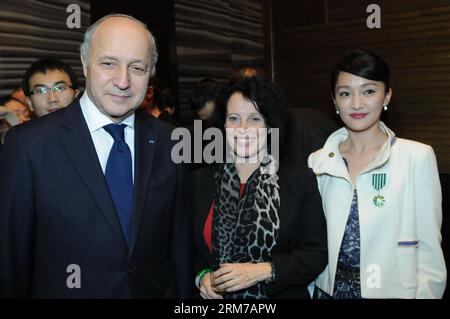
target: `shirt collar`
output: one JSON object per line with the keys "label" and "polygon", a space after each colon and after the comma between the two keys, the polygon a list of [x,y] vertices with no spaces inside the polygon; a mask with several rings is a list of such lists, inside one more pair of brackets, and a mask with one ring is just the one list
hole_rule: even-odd
{"label": "shirt collar", "polygon": [[[98,109],[89,97],[85,91],[80,99],[80,104],[83,115],[87,123],[88,128],[91,134],[92,133],[102,128],[106,125],[110,124],[114,122],[105,115],[98,110]],[[133,129],[135,124],[135,114],[133,113],[122,121],[121,123]]]}
{"label": "shirt collar", "polygon": [[[348,136],[348,130],[344,127],[332,133],[327,140],[317,161],[312,168],[315,173],[320,175],[326,173],[336,176],[346,176],[348,172],[339,151],[339,146]],[[363,172],[366,172],[381,166],[389,159],[392,145],[394,144],[396,140],[395,133],[391,130],[381,121],[379,123],[380,128],[388,137],[375,158]]]}

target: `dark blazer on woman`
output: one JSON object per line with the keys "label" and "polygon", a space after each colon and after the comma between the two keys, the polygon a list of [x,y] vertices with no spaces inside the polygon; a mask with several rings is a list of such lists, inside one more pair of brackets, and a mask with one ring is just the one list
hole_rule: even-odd
{"label": "dark blazer on woman", "polygon": [[[281,167],[278,171],[280,191],[280,209],[279,213],[280,225],[279,236],[271,255],[277,279],[269,285],[268,298],[309,298],[307,287],[323,270],[327,263],[327,248],[326,223],[322,207],[321,199],[314,174],[307,167],[293,166]],[[195,260],[195,273],[214,264],[213,256],[204,240],[204,225],[212,204],[214,188],[214,166],[209,166],[193,172],[191,176],[192,206],[194,217],[194,233],[196,249]]]}

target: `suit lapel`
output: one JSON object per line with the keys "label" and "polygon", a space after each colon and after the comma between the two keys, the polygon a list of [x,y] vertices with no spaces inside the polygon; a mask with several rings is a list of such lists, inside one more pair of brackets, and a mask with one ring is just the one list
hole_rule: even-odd
{"label": "suit lapel", "polygon": [[97,205],[120,242],[123,249],[127,251],[127,247],[115,209],[98,158],[92,139],[85,120],[82,114],[79,102],[75,102],[68,106],[62,118],[61,125],[67,129],[65,134],[60,137],[75,167],[97,204]]}
{"label": "suit lapel", "polygon": [[135,120],[135,163],[134,202],[131,240],[130,247],[130,257],[135,246],[144,210],[144,206],[147,198],[147,191],[150,180],[155,157],[156,150],[158,143],[158,132],[152,128],[152,118],[144,114],[137,112]]}

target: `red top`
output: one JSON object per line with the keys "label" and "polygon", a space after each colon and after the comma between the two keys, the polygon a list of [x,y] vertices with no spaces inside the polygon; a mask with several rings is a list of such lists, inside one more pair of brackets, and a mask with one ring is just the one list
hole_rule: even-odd
{"label": "red top", "polygon": [[[210,208],[204,227],[204,239],[210,251],[212,252],[212,221],[213,213],[215,205],[214,201],[213,201]],[[240,186],[240,197],[241,197],[246,184],[247,183],[241,183]]]}

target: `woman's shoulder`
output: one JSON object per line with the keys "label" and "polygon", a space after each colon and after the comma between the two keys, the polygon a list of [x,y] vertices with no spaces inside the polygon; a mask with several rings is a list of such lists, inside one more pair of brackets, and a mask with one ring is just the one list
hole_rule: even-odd
{"label": "woman's shoulder", "polygon": [[314,152],[309,155],[307,163],[308,163],[308,167],[313,168],[317,162],[324,150],[324,148],[322,148]]}
{"label": "woman's shoulder", "polygon": [[395,151],[402,156],[417,159],[427,157],[431,154],[434,154],[434,150],[430,145],[416,141],[402,138],[395,138],[392,145],[392,150]]}

